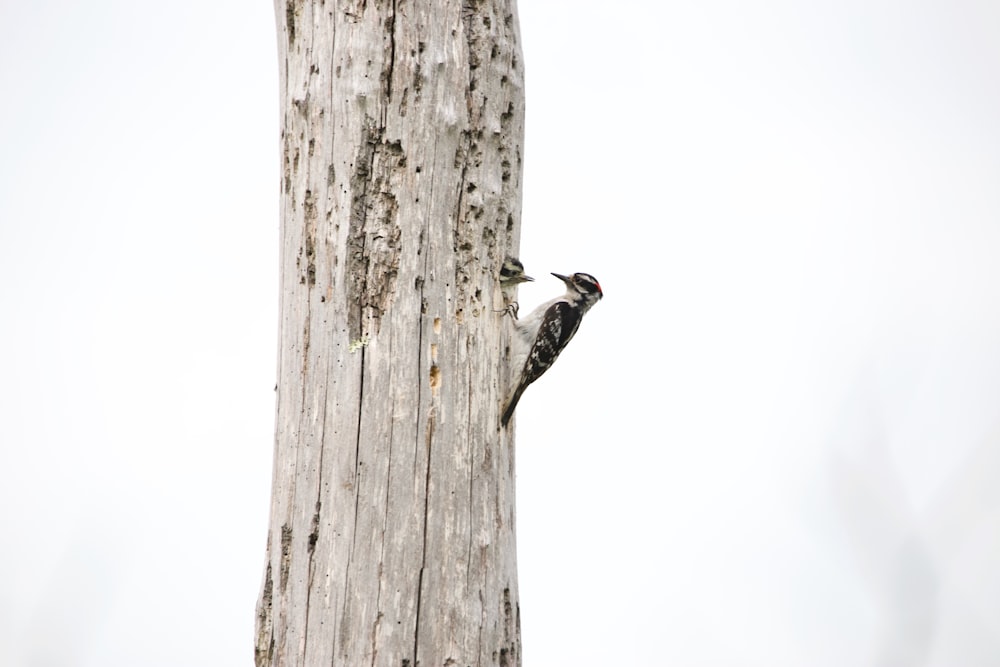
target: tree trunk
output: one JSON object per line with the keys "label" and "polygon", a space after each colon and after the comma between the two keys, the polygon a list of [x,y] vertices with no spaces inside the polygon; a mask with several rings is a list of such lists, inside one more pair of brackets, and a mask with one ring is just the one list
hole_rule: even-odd
{"label": "tree trunk", "polygon": [[499,426],[500,403],[506,389],[508,330],[497,276],[505,254],[516,255],[520,228],[523,80],[515,0],[353,0],[276,0],[282,116],[281,295],[275,458],[266,571],[257,609],[256,665],[389,665],[398,666],[520,665],[519,614],[515,554],[513,437]]}

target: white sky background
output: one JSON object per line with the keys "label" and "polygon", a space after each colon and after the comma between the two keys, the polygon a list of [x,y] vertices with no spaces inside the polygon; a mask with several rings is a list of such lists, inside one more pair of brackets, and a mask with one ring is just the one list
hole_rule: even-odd
{"label": "white sky background", "polygon": [[[536,0],[520,6],[528,100],[522,260],[539,281],[521,291],[523,310],[560,291],[548,272],[588,271],[600,278],[606,294],[554,370],[527,392],[518,411],[518,543],[525,665],[844,666],[980,667],[1000,662],[1000,63],[1000,4],[990,1],[584,3]],[[251,665],[254,608],[263,569],[272,453],[277,305],[278,101],[273,9],[269,2],[146,3],[103,1],[0,4],[0,433],[0,572],[0,654],[15,667]]]}

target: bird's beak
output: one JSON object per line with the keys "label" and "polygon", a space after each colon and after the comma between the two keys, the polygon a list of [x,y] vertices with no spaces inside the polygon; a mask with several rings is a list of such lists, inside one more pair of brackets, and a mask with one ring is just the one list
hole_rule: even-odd
{"label": "bird's beak", "polygon": [[571,279],[569,277],[555,273],[550,274],[558,278],[568,285],[571,283]]}
{"label": "bird's beak", "polygon": [[533,282],[534,280],[535,279],[531,277],[525,274],[525,275],[522,276],[523,281],[529,282]]}

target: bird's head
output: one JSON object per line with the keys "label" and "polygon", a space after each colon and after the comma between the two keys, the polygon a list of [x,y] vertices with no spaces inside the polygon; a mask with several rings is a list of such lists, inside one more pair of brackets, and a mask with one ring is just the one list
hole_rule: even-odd
{"label": "bird's head", "polygon": [[517,258],[507,257],[503,263],[500,272],[500,278],[502,286],[511,286],[526,282],[532,282],[534,279],[524,273],[523,265]]}
{"label": "bird's head", "polygon": [[587,273],[578,272],[568,276],[552,273],[552,275],[560,279],[566,284],[569,294],[572,298],[582,300],[589,306],[594,304],[603,297],[603,292],[599,283],[595,277]]}

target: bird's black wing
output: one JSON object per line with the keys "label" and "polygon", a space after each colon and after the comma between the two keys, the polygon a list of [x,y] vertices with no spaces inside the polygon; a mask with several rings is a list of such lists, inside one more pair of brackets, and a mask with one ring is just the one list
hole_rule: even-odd
{"label": "bird's black wing", "polygon": [[525,364],[522,385],[526,386],[536,380],[545,373],[578,330],[582,317],[579,309],[564,301],[558,301],[547,309]]}

